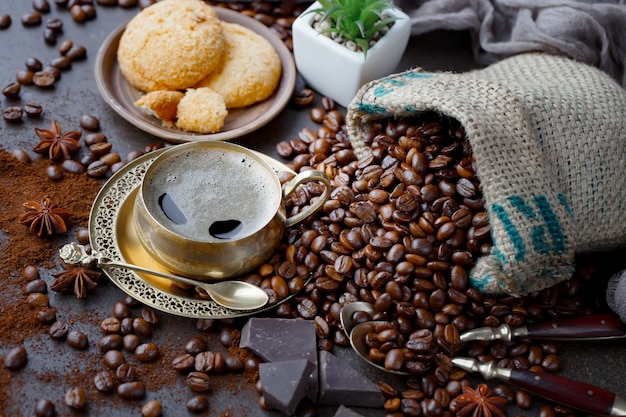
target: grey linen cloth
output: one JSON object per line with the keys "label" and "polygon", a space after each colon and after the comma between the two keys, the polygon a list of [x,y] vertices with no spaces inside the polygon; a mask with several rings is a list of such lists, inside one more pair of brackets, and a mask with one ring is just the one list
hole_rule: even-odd
{"label": "grey linen cloth", "polygon": [[602,69],[626,88],[626,0],[417,0],[395,0],[395,4],[404,10],[412,18],[412,35],[419,35],[435,30],[470,30],[473,37],[474,54],[480,63],[489,64],[509,56],[524,52],[539,51],[566,56]]}

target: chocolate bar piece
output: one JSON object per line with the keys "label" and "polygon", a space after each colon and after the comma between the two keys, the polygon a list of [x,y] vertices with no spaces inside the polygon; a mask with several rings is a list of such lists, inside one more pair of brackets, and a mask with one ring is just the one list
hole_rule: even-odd
{"label": "chocolate bar piece", "polygon": [[308,379],[310,374],[314,367],[307,359],[297,359],[295,360],[263,363],[259,364],[259,371],[262,391],[265,399],[265,404],[275,410],[280,411],[289,416],[293,415],[299,403],[305,396],[308,385]]}
{"label": "chocolate bar piece", "polygon": [[240,340],[240,347],[248,349],[267,362],[273,362],[288,361],[298,359],[307,359],[313,366],[308,379],[308,385],[306,394],[309,399],[316,401],[318,392],[318,373],[317,369],[318,363],[317,344],[314,321],[300,319],[264,318],[254,317],[249,319],[242,329]]}
{"label": "chocolate bar piece", "polygon": [[362,415],[353,410],[342,405],[337,409],[337,410],[333,417],[363,417]]}
{"label": "chocolate bar piece", "polygon": [[382,407],[384,403],[384,398],[379,388],[374,383],[347,364],[331,353],[326,351],[319,351],[319,394],[317,403],[321,405],[337,405],[371,407]]}

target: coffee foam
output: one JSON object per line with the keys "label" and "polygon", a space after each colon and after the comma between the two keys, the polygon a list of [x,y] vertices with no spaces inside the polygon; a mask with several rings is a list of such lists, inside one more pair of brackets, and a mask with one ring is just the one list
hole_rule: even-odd
{"label": "coffee foam", "polygon": [[[201,241],[220,241],[209,234],[209,228],[215,221],[237,220],[242,223],[242,230],[234,239],[249,236],[267,224],[274,216],[280,203],[281,193],[275,174],[268,171],[260,162],[245,154],[227,150],[200,150],[196,149],[173,156],[165,163],[156,166],[144,187],[147,187],[144,193],[147,208],[157,221],[173,232],[190,239]],[[165,192],[170,196],[187,220],[185,224],[176,224],[167,217],[159,205],[159,199]]]}

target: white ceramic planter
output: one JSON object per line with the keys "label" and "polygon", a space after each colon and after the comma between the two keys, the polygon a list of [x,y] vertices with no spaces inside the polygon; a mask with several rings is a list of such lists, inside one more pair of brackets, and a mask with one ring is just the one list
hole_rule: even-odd
{"label": "white ceramic planter", "polygon": [[[345,107],[351,102],[360,87],[367,82],[394,73],[406,48],[410,36],[411,26],[410,18],[399,9],[390,9],[388,13],[399,18],[385,35],[368,52],[365,60],[362,52],[354,52],[328,38],[318,33],[312,26],[314,18],[314,13],[303,13],[293,22],[292,29],[293,51],[297,69],[309,86],[321,94],[331,98],[337,103]],[[320,3],[315,2],[306,11],[321,7]]]}

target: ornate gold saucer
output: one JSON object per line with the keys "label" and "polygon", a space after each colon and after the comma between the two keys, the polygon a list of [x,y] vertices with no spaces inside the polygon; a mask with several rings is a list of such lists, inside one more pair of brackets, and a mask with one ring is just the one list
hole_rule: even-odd
{"label": "ornate gold saucer", "polygon": [[[145,155],[132,161],[114,174],[104,185],[94,201],[90,214],[89,224],[90,242],[93,249],[107,257],[159,271],[168,272],[164,267],[147,253],[140,242],[134,227],[132,216],[135,198],[144,175],[147,169],[164,148]],[[175,285],[171,280],[133,271],[123,268],[107,268],[103,271],[115,285],[127,294],[148,306],[175,315],[194,318],[231,318],[256,314],[272,308],[290,298],[282,299],[276,304],[259,309],[247,311],[233,310],[223,307],[211,300],[204,300],[192,297],[189,292]],[[260,153],[277,172],[293,172],[290,168],[278,161]]]}

